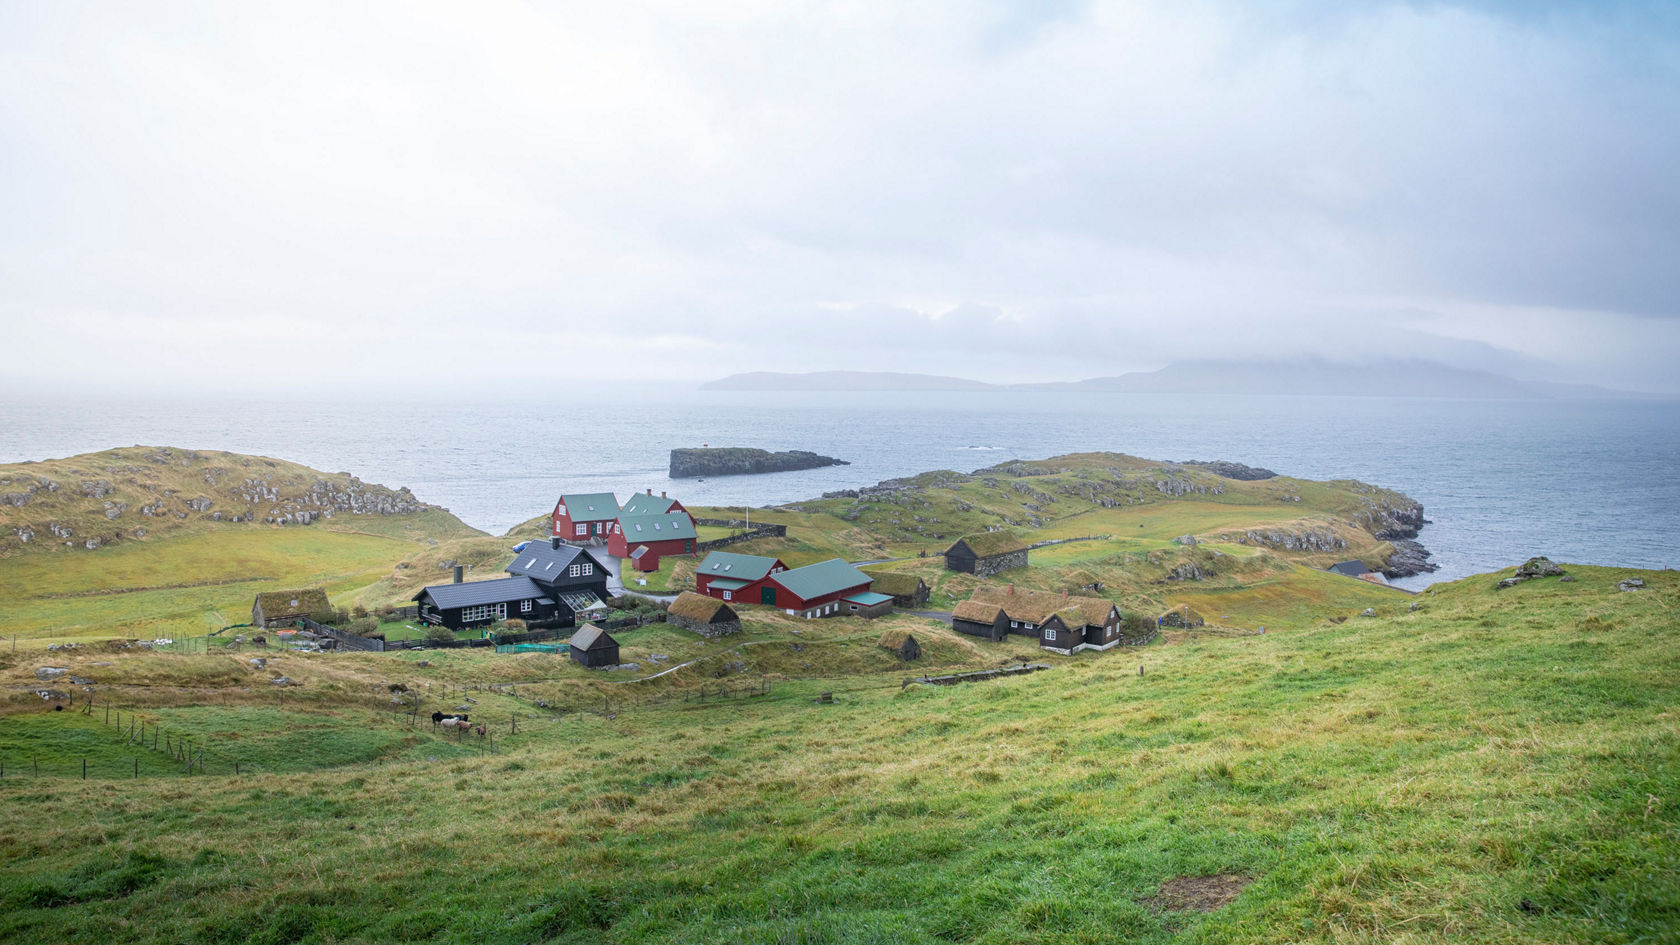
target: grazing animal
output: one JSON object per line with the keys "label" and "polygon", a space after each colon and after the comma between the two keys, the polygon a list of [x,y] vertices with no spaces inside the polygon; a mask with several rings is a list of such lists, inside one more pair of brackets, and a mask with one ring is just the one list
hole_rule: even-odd
{"label": "grazing animal", "polygon": [[463,730],[468,727],[466,722],[454,717],[445,717],[441,722],[441,726],[446,730]]}
{"label": "grazing animal", "polygon": [[431,716],[434,727],[438,726],[446,716],[439,711],[434,711]]}
{"label": "grazing animal", "polygon": [[484,737],[486,733],[486,727],[482,724],[478,724],[474,729],[474,733],[480,738]]}

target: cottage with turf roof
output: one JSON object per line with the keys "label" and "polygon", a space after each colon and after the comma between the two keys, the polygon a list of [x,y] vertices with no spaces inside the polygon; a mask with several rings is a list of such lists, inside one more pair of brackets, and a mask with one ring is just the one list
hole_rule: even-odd
{"label": "cottage with turf roof", "polygon": [[769,576],[788,569],[778,558],[714,551],[709,553],[696,569],[695,577],[696,589],[701,594],[726,601],[767,604],[775,607],[775,590],[766,586]]}
{"label": "cottage with turf roof", "polygon": [[836,558],[827,561],[770,574],[764,583],[763,602],[779,608],[789,615],[808,618],[848,615],[873,617],[892,611],[892,597],[870,591],[871,578],[842,559]]}
{"label": "cottage with turf roof", "polygon": [[529,578],[544,588],[555,601],[555,610],[551,617],[558,626],[573,626],[590,620],[603,619],[611,609],[606,602],[609,596],[607,585],[612,570],[597,551],[563,543],[556,538],[528,543],[505,569],[510,575]]}
{"label": "cottage with turf roof", "polygon": [[960,602],[953,609],[952,626],[955,631],[968,635],[982,637],[994,642],[1002,641],[1009,633],[1009,619],[1000,606],[972,599]]}
{"label": "cottage with turf roof", "polygon": [[324,590],[320,588],[265,592],[256,595],[252,610],[252,626],[260,628],[270,628],[290,626],[300,618],[308,618],[322,623],[333,620],[333,609]]}
{"label": "cottage with turf roof", "polygon": [[865,569],[865,573],[869,575],[873,581],[871,589],[876,592],[886,594],[893,597],[895,606],[902,609],[917,609],[926,606],[931,592],[927,583],[920,576],[905,572]]}
{"label": "cottage with turf roof", "polygon": [[958,626],[957,611],[953,611],[953,629],[993,639],[1000,618],[1007,621],[1009,633],[1036,638],[1042,648],[1067,654],[1088,650],[1104,650],[1120,645],[1135,645],[1153,637],[1153,632],[1139,639],[1127,638],[1122,627],[1122,614],[1117,605],[1105,599],[990,585],[983,585],[975,591],[964,608],[961,604],[963,626]]}
{"label": "cottage with turf roof", "polygon": [[552,593],[528,577],[519,576],[492,580],[443,584],[425,587],[412,598],[418,607],[418,618],[421,622],[454,630],[487,625],[501,620],[516,618],[529,621],[548,620],[556,616],[557,602]]}
{"label": "cottage with turf roof", "polygon": [[568,642],[568,652],[572,659],[587,668],[605,668],[618,665],[620,657],[620,647],[618,642],[604,630],[592,624],[586,624],[574,634]]}
{"label": "cottage with turf roof", "polygon": [[1010,569],[1028,567],[1029,544],[1011,531],[1001,530],[981,533],[960,538],[943,553],[948,570],[985,577]]}
{"label": "cottage with turf roof", "polygon": [[740,616],[725,602],[699,593],[684,591],[672,602],[667,611],[667,622],[674,625],[710,638],[715,638],[741,632]]}
{"label": "cottage with turf roof", "polygon": [[551,536],[570,543],[600,545],[606,542],[612,525],[620,515],[620,508],[614,493],[566,494],[560,497],[551,516]]}

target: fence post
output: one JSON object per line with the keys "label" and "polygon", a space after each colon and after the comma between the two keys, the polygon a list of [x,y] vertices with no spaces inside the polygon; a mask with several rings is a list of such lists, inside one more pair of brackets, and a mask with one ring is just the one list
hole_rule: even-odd
{"label": "fence post", "polygon": [[82,780],[86,781],[87,773],[87,761],[85,755],[82,759]]}

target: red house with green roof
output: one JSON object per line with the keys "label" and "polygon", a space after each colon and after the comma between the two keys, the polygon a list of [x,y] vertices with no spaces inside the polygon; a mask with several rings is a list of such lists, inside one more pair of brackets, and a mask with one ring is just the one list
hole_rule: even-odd
{"label": "red house with green roof", "polygon": [[836,558],[815,564],[774,573],[768,576],[763,589],[762,603],[773,605],[790,615],[810,618],[847,615],[873,617],[892,610],[892,597],[871,591],[872,578],[840,558]]}
{"label": "red house with green roof", "polygon": [[620,508],[614,493],[594,494],[567,494],[560,497],[551,518],[552,527],[551,536],[570,543],[587,544],[601,544],[607,541],[612,526],[620,514]]}

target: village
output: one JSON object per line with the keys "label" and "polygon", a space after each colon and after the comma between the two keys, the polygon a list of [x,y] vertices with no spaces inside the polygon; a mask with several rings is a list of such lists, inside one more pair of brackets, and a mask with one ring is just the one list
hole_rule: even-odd
{"label": "village", "polygon": [[[838,557],[792,568],[777,556],[729,552],[717,547],[760,534],[746,531],[703,542],[700,521],[679,500],[649,489],[620,502],[614,493],[561,494],[549,518],[547,539],[518,542],[500,577],[468,581],[463,567],[456,565],[450,582],[425,586],[412,596],[414,621],[432,630],[431,645],[495,645],[502,651],[563,653],[584,668],[600,669],[620,666],[619,625],[609,618],[625,600],[657,605],[662,621],[712,640],[738,633],[755,611],[774,611],[801,620],[842,617],[873,619],[896,611],[941,622],[961,634],[995,643],[1013,635],[1032,642],[1045,652],[1065,655],[1150,643],[1163,625],[1182,626],[1201,619],[1184,607],[1157,617],[1127,616],[1118,604],[1105,598],[1018,588],[999,577],[1030,566],[1030,543],[1004,527],[959,538],[942,552],[945,569],[987,580],[949,611],[929,609],[929,585],[916,575],[880,568],[889,561],[848,561]],[[362,648],[348,635],[318,618],[332,612],[321,589],[266,591],[253,603],[252,627],[318,640],[321,648]],[[638,589],[674,557],[694,561],[692,584],[671,594]],[[906,662],[916,659],[922,648],[912,633],[889,632],[880,643]],[[465,631],[479,631],[477,639],[452,639]],[[633,629],[646,617],[622,621]]]}

